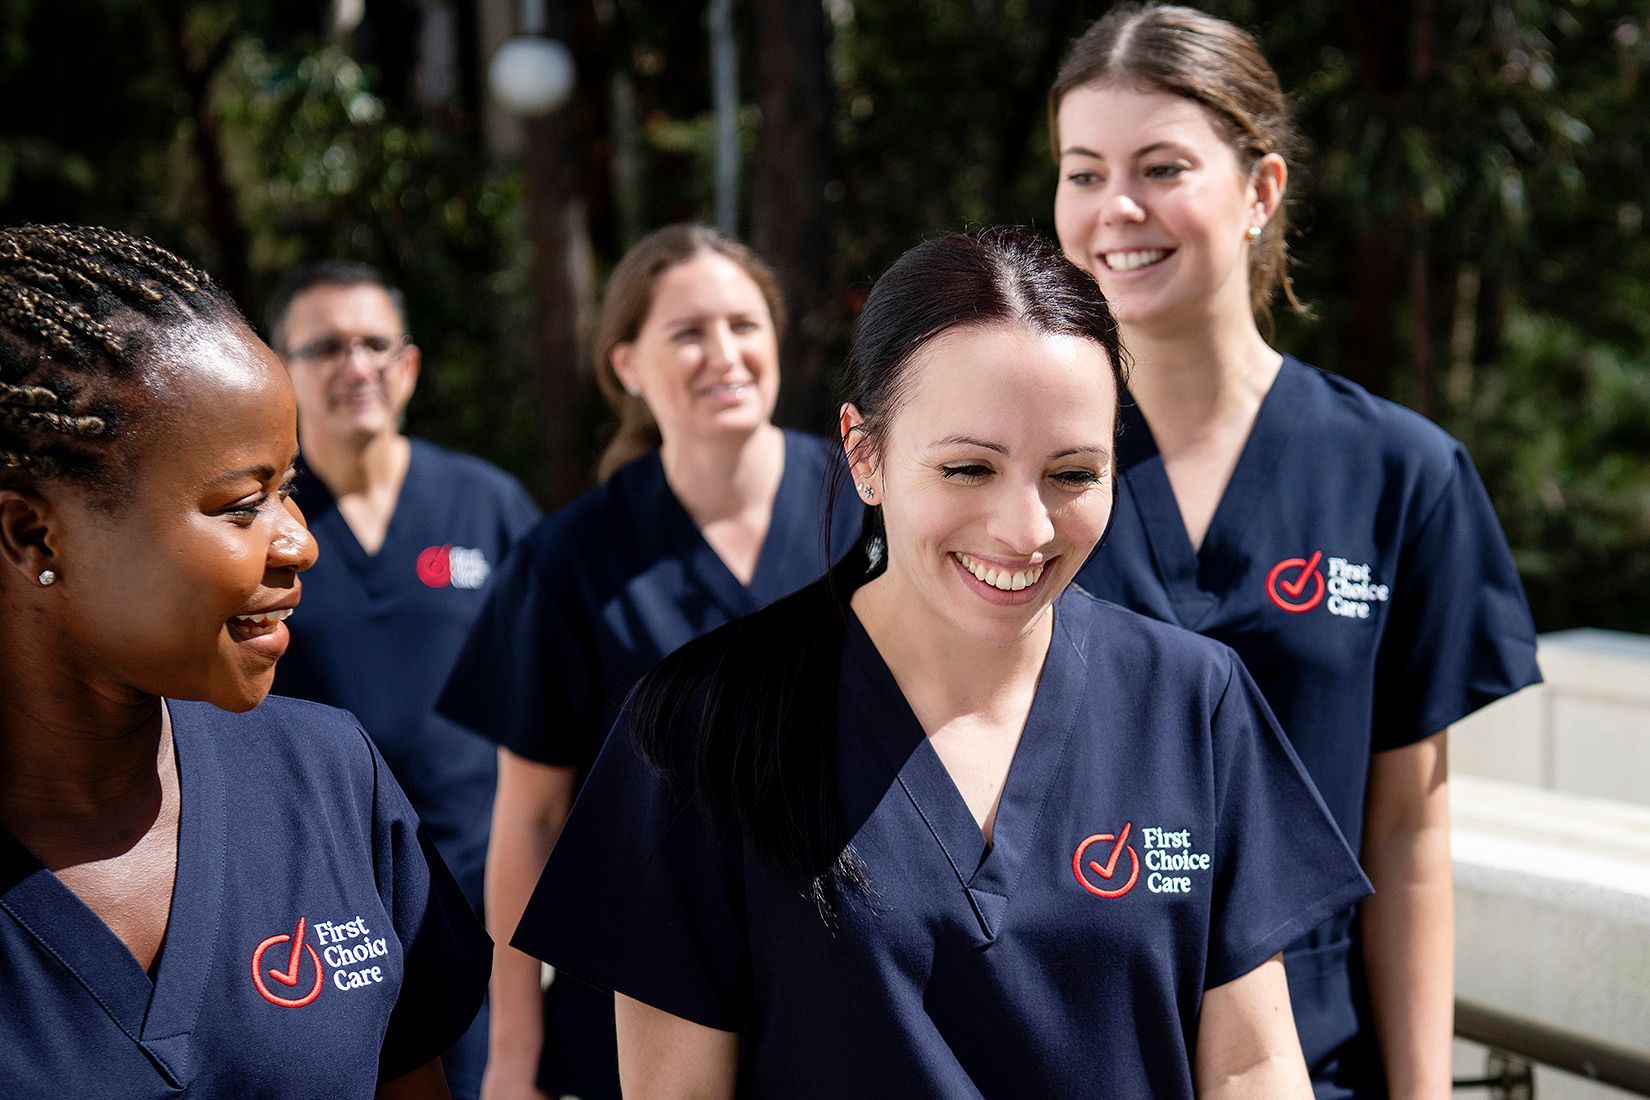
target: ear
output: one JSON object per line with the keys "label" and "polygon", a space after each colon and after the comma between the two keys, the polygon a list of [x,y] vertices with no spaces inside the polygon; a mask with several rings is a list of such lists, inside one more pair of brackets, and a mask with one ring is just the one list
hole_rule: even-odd
{"label": "ear", "polygon": [[18,490],[0,490],[0,568],[23,577],[29,586],[37,585],[40,574],[47,569],[59,570],[60,563],[53,549],[54,540],[52,533],[53,515],[50,503],[35,493]]}
{"label": "ear", "polygon": [[405,383],[409,398],[416,385],[421,369],[421,352],[417,345],[409,343],[403,351],[403,369],[405,376]]}
{"label": "ear", "polygon": [[640,394],[640,379],[633,360],[634,343],[628,341],[615,344],[609,353],[609,361],[621,386],[632,396]]}
{"label": "ear", "polygon": [[864,426],[864,417],[853,403],[843,403],[839,415],[839,433],[856,489],[868,486],[874,491],[867,502],[873,502],[881,495],[878,480],[879,467],[872,442]]}
{"label": "ear", "polygon": [[1253,224],[1263,226],[1269,221],[1283,200],[1286,191],[1288,170],[1286,162],[1279,154],[1271,153],[1264,156],[1257,161],[1251,173]]}

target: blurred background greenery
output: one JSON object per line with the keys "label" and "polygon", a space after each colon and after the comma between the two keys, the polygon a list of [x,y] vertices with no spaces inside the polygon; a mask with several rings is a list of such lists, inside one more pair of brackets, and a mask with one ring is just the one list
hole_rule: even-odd
{"label": "blurred background greenery", "polygon": [[[407,291],[412,332],[427,359],[409,430],[494,459],[555,505],[585,485],[606,424],[582,353],[595,289],[627,243],[665,221],[715,217],[715,153],[708,4],[634,0],[548,0],[545,28],[572,48],[578,79],[566,108],[522,124],[487,97],[486,62],[523,17],[511,0],[6,0],[0,3],[0,220],[100,222],[149,235],[213,270],[262,327],[264,297],[288,264],[334,254],[375,262]],[[1543,631],[1581,625],[1650,631],[1650,40],[1647,0],[1210,1],[1202,7],[1256,30],[1291,94],[1312,150],[1291,176],[1297,283],[1316,317],[1279,317],[1278,346],[1425,412],[1467,443],[1492,491]],[[828,432],[834,372],[869,283],[906,246],[945,228],[1009,221],[1053,230],[1044,95],[1066,44],[1107,5],[1077,0],[746,0],[731,6],[738,72],[739,230],[778,265],[793,302],[782,420]]]}

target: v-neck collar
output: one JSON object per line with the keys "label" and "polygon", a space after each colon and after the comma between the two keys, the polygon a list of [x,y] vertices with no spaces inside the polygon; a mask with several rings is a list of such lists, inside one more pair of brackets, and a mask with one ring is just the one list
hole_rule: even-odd
{"label": "v-neck collar", "polygon": [[932,834],[964,892],[987,941],[998,935],[1016,884],[1035,847],[1043,812],[1067,754],[1086,682],[1083,646],[1090,609],[1083,599],[1067,594],[1054,602],[1052,636],[1031,705],[999,799],[990,845],[955,783],[858,617],[851,614],[843,666],[844,694],[856,713],[841,724],[847,736],[871,741],[896,772],[898,783]]}
{"label": "v-neck collar", "polygon": [[690,572],[730,617],[737,618],[753,612],[798,586],[774,575],[786,567],[786,554],[775,552],[776,545],[786,540],[792,499],[813,499],[804,483],[806,463],[801,442],[788,431],[783,433],[782,475],[771,505],[769,521],[749,585],[742,584],[704,537],[703,532],[670,487],[663,468],[661,453],[655,449],[650,458],[661,507],[675,512],[675,523],[684,535],[685,558]]}
{"label": "v-neck collar", "polygon": [[1194,550],[1153,435],[1137,404],[1126,394],[1122,409],[1123,429],[1119,450],[1122,470],[1121,491],[1131,498],[1141,516],[1152,555],[1181,626],[1194,629],[1217,605],[1225,577],[1216,572],[1242,560],[1233,552],[1244,526],[1276,484],[1277,470],[1298,421],[1298,411],[1305,394],[1308,368],[1286,354],[1275,378],[1261,404],[1231,476],[1213,514],[1201,546]]}
{"label": "v-neck collar", "polygon": [[169,704],[180,787],[178,856],[167,929],[153,980],[104,922],[10,834],[0,829],[0,867],[14,868],[0,901],[2,907],[68,969],[122,1031],[146,1050],[173,1087],[185,1088],[198,1068],[191,1034],[198,1018],[217,945],[225,871],[222,839],[225,817],[221,768],[209,735],[195,729],[191,705]]}
{"label": "v-neck collar", "polygon": [[[382,561],[391,559],[385,552],[392,549],[401,527],[405,525],[404,515],[417,509],[417,503],[409,498],[414,485],[423,483],[418,475],[425,460],[421,441],[408,437],[408,464],[396,493],[396,497],[384,537],[377,551],[368,553],[338,507],[336,497],[320,476],[312,469],[306,467],[307,480],[299,500],[301,506],[314,509],[318,521],[328,525],[327,553],[336,553],[356,574],[365,575]],[[321,507],[331,506],[323,520],[319,515]],[[310,499],[318,500],[319,506],[310,505]]]}

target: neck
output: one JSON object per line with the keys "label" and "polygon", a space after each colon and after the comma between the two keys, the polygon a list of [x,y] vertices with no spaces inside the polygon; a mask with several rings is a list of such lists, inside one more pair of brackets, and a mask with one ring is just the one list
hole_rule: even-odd
{"label": "neck", "polygon": [[771,503],[783,473],[784,441],[782,432],[771,424],[764,424],[750,434],[687,439],[667,437],[661,447],[661,459],[668,487],[700,526],[712,520],[738,514],[750,508]]}
{"label": "neck", "polygon": [[304,433],[300,424],[300,444],[305,464],[323,481],[334,496],[361,493],[370,495],[388,491],[399,484],[406,469],[410,448],[407,438],[394,430],[362,438],[338,438],[315,432]]}
{"label": "neck", "polygon": [[941,723],[962,715],[990,715],[1020,707],[1040,676],[1052,637],[1053,609],[1045,609],[1026,632],[1006,644],[984,641],[959,634],[951,624],[931,621],[919,599],[906,595],[891,570],[857,589],[850,603],[915,712]]}
{"label": "neck", "polygon": [[1189,428],[1231,418],[1253,418],[1281,366],[1281,356],[1266,343],[1245,306],[1242,312],[1229,308],[1197,325],[1124,326],[1124,340],[1133,361],[1128,388],[1156,434],[1167,429],[1172,437],[1178,425]]}
{"label": "neck", "polygon": [[161,790],[174,784],[170,729],[162,699],[133,692],[115,693],[63,672],[63,665],[52,660],[18,660],[15,635],[0,652],[0,684],[30,686],[0,694],[0,820],[14,835],[38,838],[60,832],[79,846],[95,846],[100,836],[129,835],[135,819],[150,819],[158,809]]}

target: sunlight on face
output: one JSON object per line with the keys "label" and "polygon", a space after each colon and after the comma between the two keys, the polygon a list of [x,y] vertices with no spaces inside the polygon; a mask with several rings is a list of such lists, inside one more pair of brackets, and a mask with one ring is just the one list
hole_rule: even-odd
{"label": "sunlight on face", "polygon": [[905,368],[912,373],[906,397],[875,444],[875,470],[870,472],[887,529],[889,569],[882,580],[926,627],[1005,644],[1027,635],[1076,573],[1105,530],[1112,498],[1112,450],[1118,394],[1105,350],[1088,340],[1005,324],[952,330],[933,340]]}

